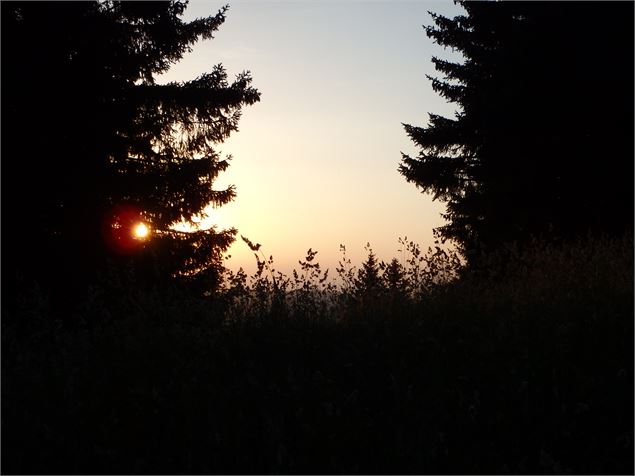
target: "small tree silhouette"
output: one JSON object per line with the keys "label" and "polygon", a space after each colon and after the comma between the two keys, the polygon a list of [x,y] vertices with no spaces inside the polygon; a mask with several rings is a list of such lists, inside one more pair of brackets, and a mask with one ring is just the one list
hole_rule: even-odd
{"label": "small tree silhouette", "polygon": [[358,271],[358,274],[355,283],[356,295],[360,298],[368,300],[378,297],[383,292],[383,285],[381,277],[381,265],[371,247],[370,243],[366,243],[365,249],[367,252],[367,257]]}

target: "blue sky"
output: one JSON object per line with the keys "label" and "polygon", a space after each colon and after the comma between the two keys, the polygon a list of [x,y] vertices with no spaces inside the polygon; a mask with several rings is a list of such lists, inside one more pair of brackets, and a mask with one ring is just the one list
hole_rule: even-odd
{"label": "blue sky", "polygon": [[[222,228],[233,226],[242,234],[263,245],[264,254],[273,255],[279,269],[288,273],[311,247],[317,251],[320,264],[334,269],[339,257],[339,244],[344,244],[354,263],[361,263],[367,241],[382,260],[398,257],[398,237],[406,236],[426,248],[433,243],[432,229],[442,224],[443,205],[422,194],[397,172],[401,151],[412,154],[418,153],[404,132],[401,122],[425,126],[428,112],[452,116],[454,107],[434,93],[425,74],[436,75],[430,57],[459,58],[426,38],[422,25],[432,24],[428,10],[448,16],[459,14],[462,10],[451,2],[273,1],[231,1],[226,23],[217,31],[215,39],[197,43],[190,54],[157,81],[161,82],[189,80],[211,69],[214,64],[222,63],[231,77],[248,69],[262,95],[261,102],[244,110],[239,132],[218,147],[222,153],[235,156],[230,169],[219,178],[217,187],[235,183],[239,197],[231,204],[211,212],[208,222]],[[255,259],[240,238],[230,250],[229,268],[255,269]],[[190,19],[215,13],[225,2],[201,0],[191,2],[184,17]]]}

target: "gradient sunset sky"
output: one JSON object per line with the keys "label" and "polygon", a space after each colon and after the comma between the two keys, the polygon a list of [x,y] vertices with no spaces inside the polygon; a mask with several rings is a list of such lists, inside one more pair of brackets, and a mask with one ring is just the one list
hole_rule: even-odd
{"label": "gradient sunset sky", "polygon": [[[429,112],[451,116],[455,108],[434,92],[425,74],[436,75],[430,57],[459,58],[456,54],[432,43],[421,26],[433,23],[427,10],[451,17],[463,11],[450,1],[332,1],[231,1],[227,19],[213,39],[197,43],[192,52],[157,80],[161,82],[190,80],[222,62],[231,78],[246,69],[252,72],[254,86],[262,93],[261,102],[245,109],[237,132],[217,149],[234,157],[229,169],[219,177],[216,189],[235,183],[238,195],[234,203],[210,211],[211,219],[219,228],[236,227],[241,235],[261,244],[265,256],[273,255],[277,270],[289,273],[312,247],[321,265],[333,271],[340,257],[339,244],[344,244],[355,266],[365,257],[364,246],[368,241],[380,259],[400,258],[398,238],[406,236],[426,248],[433,244],[432,228],[443,224],[444,205],[423,194],[397,172],[402,152],[414,155],[418,152],[407,136],[401,124],[426,125]],[[225,263],[234,270],[241,266],[249,273],[255,270],[255,258],[240,236],[228,252],[233,257]],[[191,0],[184,20],[214,14],[226,2]]]}

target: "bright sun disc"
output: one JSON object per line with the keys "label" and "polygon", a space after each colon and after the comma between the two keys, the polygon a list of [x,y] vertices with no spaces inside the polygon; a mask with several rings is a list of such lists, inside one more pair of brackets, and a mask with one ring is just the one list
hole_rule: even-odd
{"label": "bright sun disc", "polygon": [[149,228],[143,223],[138,223],[134,228],[133,232],[134,236],[138,239],[143,239],[147,237],[149,233]]}

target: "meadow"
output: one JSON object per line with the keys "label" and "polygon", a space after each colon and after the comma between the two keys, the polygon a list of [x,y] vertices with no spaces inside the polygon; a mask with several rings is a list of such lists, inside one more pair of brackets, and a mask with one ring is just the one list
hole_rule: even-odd
{"label": "meadow", "polygon": [[180,290],[136,286],[134,275],[105,277],[62,313],[51,311],[50,297],[34,283],[25,283],[18,308],[2,313],[2,473],[83,474],[152,473],[156,474],[263,473],[542,474],[633,474],[633,236],[621,238],[592,237],[552,244],[536,240],[526,248],[509,246],[505,251],[482,257],[478,267],[465,269],[459,256],[436,247],[423,252],[416,244],[403,239],[404,259],[380,262],[369,247],[367,260],[356,269],[344,253],[333,277],[320,267],[316,253],[310,250],[291,277],[276,272],[274,262],[255,250],[259,264],[256,275],[228,271],[223,288],[202,299]]}

